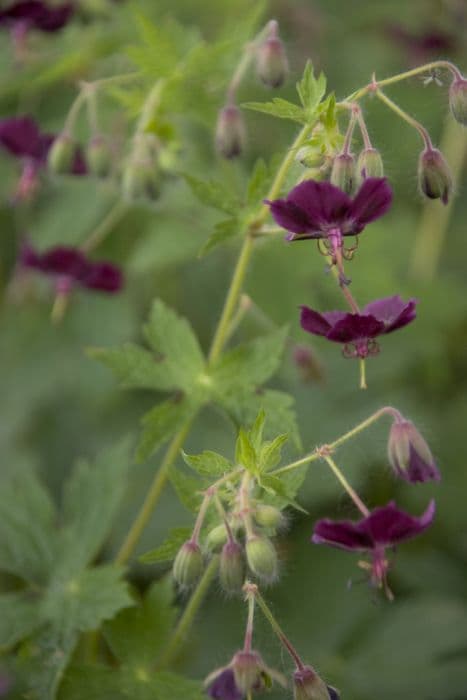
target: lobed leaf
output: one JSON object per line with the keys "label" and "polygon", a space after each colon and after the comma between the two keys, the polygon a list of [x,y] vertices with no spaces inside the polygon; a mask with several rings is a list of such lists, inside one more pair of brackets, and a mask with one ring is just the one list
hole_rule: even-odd
{"label": "lobed leaf", "polygon": [[197,455],[189,455],[183,451],[182,455],[185,463],[192,468],[202,476],[211,476],[218,477],[231,471],[233,467],[232,463],[221,455],[212,451],[207,450]]}
{"label": "lobed leaf", "polygon": [[143,554],[139,559],[143,564],[152,564],[170,561],[174,559],[178,551],[185,541],[190,538],[191,528],[181,527],[179,528],[175,528],[170,530],[168,538],[158,547]]}
{"label": "lobed leaf", "polygon": [[303,124],[308,122],[307,116],[303,108],[293,103],[281,98],[275,98],[269,102],[251,102],[243,103],[242,107],[255,111],[265,113],[278,118],[287,119]]}
{"label": "lobed leaf", "polygon": [[166,363],[143,348],[132,343],[126,343],[122,346],[115,348],[91,348],[87,350],[87,354],[111,369],[123,388],[137,388],[152,389],[164,391],[171,391],[177,388],[178,384],[167,370]]}

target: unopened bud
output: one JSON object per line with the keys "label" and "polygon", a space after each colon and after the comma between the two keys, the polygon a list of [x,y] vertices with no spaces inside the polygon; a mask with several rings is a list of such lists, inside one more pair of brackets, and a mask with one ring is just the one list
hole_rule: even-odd
{"label": "unopened bud", "polygon": [[276,550],[273,544],[268,538],[254,535],[247,539],[245,548],[248,565],[251,570],[258,578],[266,583],[271,583],[277,576],[278,563]]}
{"label": "unopened bud", "polygon": [[462,125],[467,126],[467,80],[460,77],[456,77],[451,84],[449,92],[449,103],[452,115]]}
{"label": "unopened bud", "polygon": [[190,587],[195,584],[202,573],[204,568],[204,563],[202,554],[200,548],[197,543],[191,540],[187,540],[181,547],[174,561],[173,568],[173,577],[178,584],[183,587]]}
{"label": "unopened bud", "polygon": [[285,519],[280,510],[273,506],[265,504],[259,504],[255,509],[254,514],[254,518],[257,524],[263,527],[270,528],[274,530],[278,529],[283,524]]}
{"label": "unopened bud", "polygon": [[208,534],[206,540],[206,544],[208,548],[212,551],[216,551],[221,547],[227,542],[228,536],[227,530],[224,524],[220,524],[211,530]]}
{"label": "unopened bud", "polygon": [[53,142],[48,153],[48,166],[51,171],[56,174],[66,174],[71,172],[75,153],[75,145],[72,139],[64,133],[57,136]]}
{"label": "unopened bud", "polygon": [[293,678],[294,696],[294,700],[339,700],[339,695],[335,690],[327,686],[314,670],[309,665],[295,671]]}
{"label": "unopened bud", "polygon": [[234,674],[235,684],[242,694],[247,695],[253,689],[260,689],[261,683],[261,674],[263,663],[259,654],[254,651],[248,652],[244,651],[240,651],[235,654],[231,664]]}
{"label": "unopened bud", "polygon": [[361,182],[362,181],[370,177],[382,178],[384,174],[384,168],[381,156],[377,149],[370,147],[362,150],[359,155],[357,161],[357,176]]}
{"label": "unopened bud", "polygon": [[133,161],[127,164],[123,172],[122,187],[125,198],[132,200],[144,198],[148,198],[154,200],[158,198],[160,191],[159,177],[156,165],[148,160],[144,162]]}
{"label": "unopened bud", "polygon": [[306,145],[297,150],[295,157],[295,160],[303,165],[308,168],[313,168],[321,165],[323,161],[323,155],[320,150],[315,147],[308,145]]}
{"label": "unopened bud", "polygon": [[412,483],[433,480],[440,480],[440,475],[432,454],[425,440],[411,421],[395,419],[391,427],[388,442],[388,458],[391,466],[396,474],[401,478]]}
{"label": "unopened bud", "polygon": [[112,164],[112,153],[107,139],[103,136],[95,136],[90,141],[86,150],[86,159],[91,173],[97,177],[104,178],[108,176],[111,170]]}
{"label": "unopened bud", "polygon": [[246,137],[246,131],[243,116],[239,108],[234,105],[228,105],[220,110],[217,123],[215,138],[216,147],[220,155],[229,159],[234,158],[240,155],[244,148]]}
{"label": "unopened bud", "polygon": [[346,193],[351,194],[355,187],[356,172],[355,169],[355,160],[353,155],[349,153],[341,153],[334,158],[330,178],[330,182]]}
{"label": "unopened bud", "polygon": [[447,204],[453,187],[452,178],[449,167],[442,153],[437,149],[426,147],[422,152],[419,159],[418,172],[419,184],[421,192],[431,199],[441,199],[443,204]]}
{"label": "unopened bud", "polygon": [[257,53],[257,74],[264,84],[272,88],[280,87],[285,81],[288,71],[288,62],[283,42],[277,37],[270,37],[263,42],[260,46]]}
{"label": "unopened bud", "polygon": [[243,550],[240,544],[233,540],[229,540],[224,546],[220,555],[219,576],[221,584],[224,590],[229,593],[236,593],[241,591],[244,583],[244,579],[245,567]]}

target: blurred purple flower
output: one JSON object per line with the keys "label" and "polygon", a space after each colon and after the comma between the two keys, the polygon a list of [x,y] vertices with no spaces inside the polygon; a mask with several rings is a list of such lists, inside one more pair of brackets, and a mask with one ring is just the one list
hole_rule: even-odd
{"label": "blurred purple flower", "polygon": [[434,58],[452,54],[457,48],[458,41],[455,36],[435,27],[426,27],[422,32],[416,33],[410,31],[400,24],[392,23],[385,27],[384,30],[386,37],[404,51],[405,49],[409,64],[418,65],[429,61]]}
{"label": "blurred purple flower", "polygon": [[286,680],[282,674],[266,665],[258,652],[241,650],[236,653],[228,665],[215,670],[206,678],[204,683],[208,695],[215,700],[241,700],[253,690],[260,691],[270,686],[273,680],[286,687]]}
{"label": "blurred purple flower", "polygon": [[17,0],[4,9],[0,10],[0,26],[3,25],[16,31],[25,31],[32,28],[45,32],[54,32],[62,28],[70,19],[74,11],[73,3],[65,3],[61,5],[49,6],[42,0]]}
{"label": "blurred purple flower", "polygon": [[371,563],[361,562],[362,568],[369,569],[372,583],[379,587],[384,587],[388,593],[386,578],[389,565],[385,555],[385,549],[417,536],[425,531],[433,521],[435,513],[435,503],[433,499],[423,514],[419,517],[412,516],[399,509],[393,501],[384,506],[376,508],[360,521],[334,521],[330,519],[322,519],[316,523],[311,540],[316,544],[324,544],[351,551],[358,551],[367,553],[371,559]]}
{"label": "blurred purple flower", "polygon": [[219,672],[213,679],[207,689],[208,695],[215,700],[242,700],[243,694],[236,685],[234,673],[231,667],[226,667]]}
{"label": "blurred purple flower", "polygon": [[91,262],[79,249],[65,246],[58,246],[48,250],[43,253],[39,253],[27,243],[22,249],[20,255],[20,264],[25,267],[37,270],[43,274],[55,277],[57,286],[62,293],[68,291],[76,284],[86,288],[109,293],[116,293],[123,287],[123,275],[120,268],[108,262]]}
{"label": "blurred purple flower", "polygon": [[304,330],[315,335],[323,336],[332,341],[344,344],[343,353],[345,357],[351,358],[355,357],[362,358],[375,354],[380,350],[374,339],[378,336],[392,332],[412,322],[416,316],[415,308],[418,301],[413,298],[405,302],[397,295],[374,301],[368,304],[358,313],[353,313],[334,311],[319,313],[306,306],[301,306],[301,325]]}

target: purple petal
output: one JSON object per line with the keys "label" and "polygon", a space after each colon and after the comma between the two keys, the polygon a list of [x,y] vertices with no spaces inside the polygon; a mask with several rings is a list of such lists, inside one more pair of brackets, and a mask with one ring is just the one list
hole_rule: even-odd
{"label": "purple petal", "polygon": [[337,690],[334,688],[330,686],[327,686],[327,689],[329,694],[330,700],[340,700],[340,696]]}
{"label": "purple petal", "polygon": [[35,159],[40,157],[41,149],[41,142],[39,129],[34,120],[28,116],[4,119],[0,123],[0,144],[12,154],[18,157],[22,157],[27,156]]}
{"label": "purple petal", "polygon": [[235,683],[234,671],[230,668],[226,668],[216,676],[214,680],[208,688],[207,692],[209,696],[215,700],[242,700],[243,695],[237,687]]}
{"label": "purple petal", "polygon": [[435,513],[435,501],[431,500],[425,512],[419,517],[412,516],[397,508],[394,502],[391,502],[385,506],[374,509],[367,518],[364,518],[358,525],[360,531],[365,533],[376,545],[385,546],[392,545],[413,537],[421,533],[429,527],[433,521]]}
{"label": "purple petal", "polygon": [[327,334],[327,339],[337,342],[346,343],[373,338],[384,332],[384,323],[378,320],[373,315],[363,315],[347,313],[344,318],[338,321],[334,327]]}
{"label": "purple petal", "polygon": [[118,292],[123,287],[123,275],[119,267],[107,262],[91,264],[85,275],[78,280],[87,288],[112,293]]}
{"label": "purple petal", "polygon": [[310,229],[318,230],[324,227],[337,227],[347,215],[352,205],[352,201],[349,196],[337,187],[328,182],[319,182],[312,180],[306,180],[295,187],[288,195],[287,201],[292,203],[305,212],[310,223]]}
{"label": "purple petal", "polygon": [[75,248],[64,246],[58,246],[47,251],[40,256],[40,269],[47,274],[56,274],[69,276],[78,281],[86,275],[91,264],[87,260],[83,253]]}
{"label": "purple petal", "polygon": [[391,205],[392,199],[392,191],[385,178],[366,178],[362,184],[353,201],[351,209],[350,216],[360,230],[369,223],[384,215]]}
{"label": "purple petal", "polygon": [[45,32],[53,32],[63,27],[69,20],[73,13],[74,9],[71,3],[66,3],[60,6],[50,7],[41,0],[20,0],[0,12],[0,24],[5,24],[9,25],[21,22]]}
{"label": "purple petal", "polygon": [[346,521],[334,521],[330,519],[321,519],[315,525],[311,541],[316,544],[325,544],[347,550],[353,550],[364,551],[373,548],[373,540],[361,527],[360,522]]}
{"label": "purple petal", "polygon": [[22,266],[31,268],[36,269],[41,269],[41,265],[40,256],[34,248],[30,245],[26,243],[22,245],[19,256],[19,261]]}
{"label": "purple petal", "polygon": [[398,476],[408,482],[413,483],[421,483],[432,480],[437,481],[441,481],[441,475],[436,465],[433,461],[428,462],[423,457],[414,447],[411,443],[409,449],[408,465],[406,469],[397,464],[395,465]]}
{"label": "purple petal", "polygon": [[385,324],[385,334],[407,325],[416,318],[416,305],[419,301],[413,297],[408,302],[404,302],[399,295],[393,296],[373,301],[365,306],[364,312],[371,314],[376,318]]}
{"label": "purple petal", "polygon": [[316,335],[327,336],[327,334],[331,328],[331,325],[325,317],[317,312],[306,306],[301,306],[301,311],[300,324],[303,329],[308,332]]}
{"label": "purple petal", "polygon": [[303,233],[309,229],[309,221],[305,212],[297,207],[294,203],[283,199],[279,199],[274,201],[265,200],[270,207],[271,213],[274,219],[279,226],[295,234]]}

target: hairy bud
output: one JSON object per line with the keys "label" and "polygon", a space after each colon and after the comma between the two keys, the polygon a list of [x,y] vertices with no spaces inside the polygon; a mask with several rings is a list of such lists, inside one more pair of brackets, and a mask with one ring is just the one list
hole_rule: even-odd
{"label": "hairy bud", "polygon": [[391,466],[396,474],[401,478],[412,483],[433,480],[440,480],[440,475],[432,454],[426,442],[413,423],[407,420],[395,420],[391,428],[388,441],[388,458]]}
{"label": "hairy bud", "polygon": [[330,178],[330,182],[334,185],[338,187],[347,194],[351,194],[354,190],[356,177],[355,162],[354,155],[347,153],[341,153],[334,158]]}
{"label": "hairy bud", "polygon": [[266,583],[271,583],[277,576],[278,565],[277,554],[274,546],[268,538],[254,535],[247,539],[245,547],[246,555],[249,568],[258,578]]}
{"label": "hairy bud", "polygon": [[234,105],[228,105],[220,110],[217,123],[215,137],[216,148],[220,155],[229,159],[234,158],[240,155],[244,149],[246,138],[246,131],[243,116],[239,108]]}
{"label": "hairy bud", "polygon": [[254,688],[261,687],[261,675],[263,663],[259,654],[254,651],[249,652],[243,651],[239,651],[235,655],[232,661],[232,667],[235,679],[235,683],[239,690],[244,694],[248,694]]}
{"label": "hairy bud", "polygon": [[183,587],[190,587],[196,583],[204,568],[204,563],[202,554],[199,545],[191,540],[187,540],[181,547],[174,561],[173,568],[173,577],[178,584]]}
{"label": "hairy bud", "polygon": [[75,151],[75,145],[72,139],[67,135],[63,133],[56,137],[52,144],[48,153],[48,166],[51,171],[56,174],[66,174],[71,172]]}
{"label": "hairy bud", "polygon": [[453,116],[458,122],[464,126],[467,126],[467,79],[456,77],[451,84],[449,92],[449,103],[451,112]]}
{"label": "hairy bud", "polygon": [[339,695],[334,689],[326,685],[322,679],[318,675],[310,666],[295,670],[293,678],[294,700],[339,700]]}
{"label": "hairy bud", "polygon": [[429,198],[434,199],[440,198],[443,204],[447,204],[453,187],[452,178],[449,167],[442,153],[437,149],[426,147],[422,152],[419,159],[418,172],[419,184],[421,192]]}
{"label": "hairy bud", "polygon": [[270,528],[274,530],[278,529],[283,524],[285,519],[280,510],[272,506],[265,504],[259,504],[255,509],[254,514],[254,518],[257,524],[263,527]]}
{"label": "hairy bud", "polygon": [[368,177],[374,177],[379,178],[383,177],[384,173],[383,161],[379,152],[377,149],[370,147],[362,150],[359,155],[357,161],[357,176],[361,182]]}
{"label": "hairy bud", "polygon": [[99,135],[92,138],[89,143],[86,150],[86,159],[91,173],[97,177],[104,178],[108,176],[111,170],[112,164],[112,153],[107,140],[104,136]]}
{"label": "hairy bud", "polygon": [[323,155],[319,149],[310,145],[306,145],[298,149],[295,155],[295,160],[303,165],[308,168],[313,168],[321,165],[323,161]]}
{"label": "hairy bud", "polygon": [[283,42],[277,37],[268,37],[260,46],[257,53],[257,74],[264,84],[272,88],[279,88],[284,82],[288,72],[288,62]]}
{"label": "hairy bud", "polygon": [[221,584],[224,590],[229,593],[236,593],[241,591],[244,581],[245,567],[243,550],[240,544],[233,540],[230,540],[224,545],[220,556],[219,575]]}
{"label": "hairy bud", "polygon": [[208,548],[212,551],[216,551],[221,547],[227,542],[228,534],[226,528],[224,524],[220,524],[212,529],[208,534],[206,540],[206,544]]}

